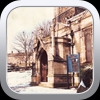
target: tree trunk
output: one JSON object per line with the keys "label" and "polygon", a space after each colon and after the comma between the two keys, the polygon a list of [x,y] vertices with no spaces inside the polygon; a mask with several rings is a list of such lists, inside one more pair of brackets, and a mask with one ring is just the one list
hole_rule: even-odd
{"label": "tree trunk", "polygon": [[27,69],[27,50],[25,50],[25,69]]}

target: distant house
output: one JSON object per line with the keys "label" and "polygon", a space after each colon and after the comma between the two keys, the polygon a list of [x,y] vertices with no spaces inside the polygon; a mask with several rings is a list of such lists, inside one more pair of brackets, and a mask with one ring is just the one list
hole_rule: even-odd
{"label": "distant house", "polygon": [[[9,52],[8,55],[7,62],[15,65],[16,66],[25,67],[25,54],[21,52],[15,53],[13,53],[13,50],[10,54]],[[28,59],[27,61],[28,67],[32,61],[32,54],[30,53],[28,55]]]}

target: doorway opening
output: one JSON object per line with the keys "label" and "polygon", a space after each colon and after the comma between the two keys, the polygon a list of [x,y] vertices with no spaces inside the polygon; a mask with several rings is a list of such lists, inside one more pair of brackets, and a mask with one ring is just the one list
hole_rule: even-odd
{"label": "doorway opening", "polygon": [[46,51],[43,49],[42,50],[42,51],[40,59],[40,72],[41,78],[41,82],[47,82],[48,80],[47,81],[48,69],[48,59]]}

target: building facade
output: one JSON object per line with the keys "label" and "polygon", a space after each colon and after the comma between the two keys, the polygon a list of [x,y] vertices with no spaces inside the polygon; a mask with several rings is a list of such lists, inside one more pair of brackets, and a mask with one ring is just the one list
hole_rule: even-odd
{"label": "building facade", "polygon": [[[52,19],[53,23],[53,24],[50,29],[51,32],[50,36],[43,38],[39,37],[38,39],[34,39],[34,61],[36,70],[35,75],[33,73],[32,78],[32,82],[34,85],[34,81],[35,82],[40,85],[44,85],[48,87],[64,87],[68,86],[68,80],[71,87],[72,85],[73,87],[73,81],[74,81],[74,86],[78,86],[79,82],[79,73],[74,73],[74,80],[73,80],[72,75],[72,73],[68,73],[67,68],[67,61],[66,56],[72,53],[77,54],[79,53],[80,55],[80,63],[93,63],[93,19],[91,14],[87,9],[78,7],[55,7],[54,12],[54,19]],[[72,32],[74,33],[73,40],[74,45],[72,49],[72,44],[71,46],[72,39],[70,35],[71,31]],[[67,75],[69,74],[69,80],[67,76]]]}
{"label": "building facade", "polygon": [[8,56],[7,59],[7,63],[9,63],[13,65],[15,67],[19,67],[25,69],[27,67],[28,67],[32,66],[33,57],[32,52],[30,55],[30,52],[27,56],[27,66],[25,66],[25,59],[26,61],[25,57],[26,59],[25,53],[20,52],[14,53],[13,51],[6,56]]}
{"label": "building facade", "polygon": [[[87,9],[79,7],[55,7],[54,12],[54,17],[52,20],[52,25],[50,29],[51,34],[50,35],[46,37],[38,36],[38,38],[34,38],[34,50],[32,62],[34,62],[33,67],[33,72],[31,78],[31,85],[35,85],[36,84],[49,87],[67,87],[68,85],[68,84],[72,87],[74,82],[74,86],[78,86],[78,85],[80,81],[79,73],[74,73],[74,77],[73,78],[73,73],[68,73],[67,64],[67,55],[72,54],[80,54],[80,63],[93,63],[93,19],[91,14]],[[9,54],[9,58],[8,60],[10,63],[10,60],[14,59],[13,61],[17,62],[24,59],[23,56],[17,57],[20,58],[19,60],[14,58],[16,57],[14,56],[10,56]],[[72,39],[70,34],[73,33],[73,40]],[[72,40],[73,41],[73,45],[72,42]],[[67,77],[68,75],[69,77],[69,78]]]}

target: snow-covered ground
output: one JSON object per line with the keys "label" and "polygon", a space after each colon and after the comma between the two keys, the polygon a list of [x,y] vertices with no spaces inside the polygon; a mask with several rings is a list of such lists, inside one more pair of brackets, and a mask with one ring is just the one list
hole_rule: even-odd
{"label": "snow-covered ground", "polygon": [[7,72],[7,83],[9,88],[14,92],[20,93],[23,94],[25,93],[30,94],[34,93],[35,94],[63,94],[66,93],[64,94],[69,93],[76,93],[76,89],[75,88],[67,89],[62,89],[50,88],[38,86],[31,86],[29,85],[31,81],[31,70],[27,70],[29,71],[21,72]]}

